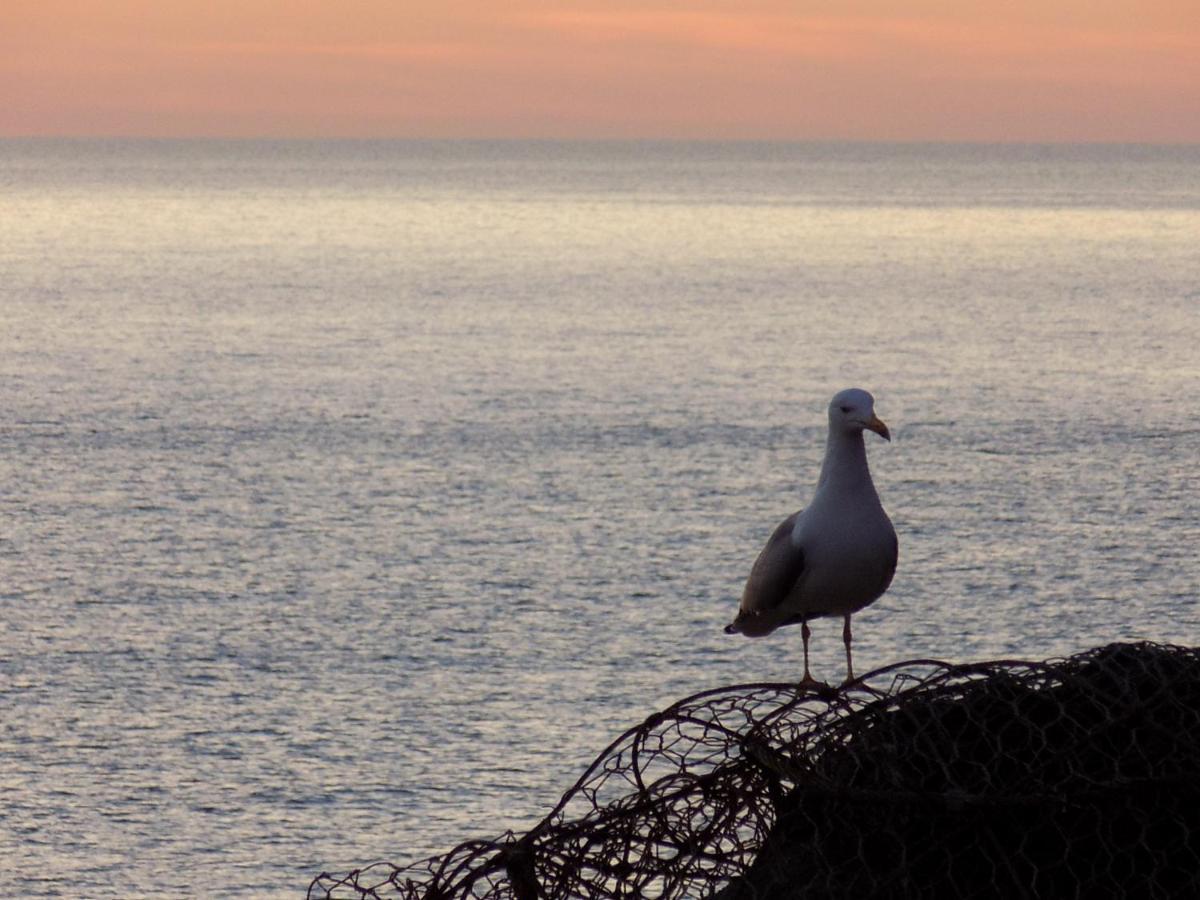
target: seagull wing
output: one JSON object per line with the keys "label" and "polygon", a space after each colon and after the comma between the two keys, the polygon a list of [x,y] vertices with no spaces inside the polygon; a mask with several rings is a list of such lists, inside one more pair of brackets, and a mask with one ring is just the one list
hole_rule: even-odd
{"label": "seagull wing", "polygon": [[804,571],[805,563],[803,549],[792,542],[792,533],[802,511],[798,511],[787,518],[777,527],[754,562],[743,593],[739,614],[754,614],[776,608],[786,600]]}

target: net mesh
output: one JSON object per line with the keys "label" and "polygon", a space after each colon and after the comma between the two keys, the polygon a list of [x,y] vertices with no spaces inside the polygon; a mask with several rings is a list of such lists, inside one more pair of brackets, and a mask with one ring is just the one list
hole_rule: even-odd
{"label": "net mesh", "polygon": [[1200,649],[1142,643],[1116,644],[1050,662],[1000,661],[962,665],[917,660],[877,669],[851,687],[815,692],[787,684],[750,684],[702,692],[659,712],[611,743],[546,818],[527,833],[465,842],[448,853],[400,868],[382,862],[342,875],[323,873],[311,883],[308,898],[650,898],[991,897],[1200,896]]}

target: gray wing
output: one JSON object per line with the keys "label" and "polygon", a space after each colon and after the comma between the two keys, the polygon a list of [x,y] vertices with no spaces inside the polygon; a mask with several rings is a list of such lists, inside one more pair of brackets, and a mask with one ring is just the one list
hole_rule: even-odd
{"label": "gray wing", "polygon": [[804,555],[802,549],[792,544],[791,535],[796,522],[802,511],[798,511],[787,518],[776,528],[755,561],[745,586],[740,607],[741,613],[755,613],[775,608],[783,602],[792,591],[804,570]]}

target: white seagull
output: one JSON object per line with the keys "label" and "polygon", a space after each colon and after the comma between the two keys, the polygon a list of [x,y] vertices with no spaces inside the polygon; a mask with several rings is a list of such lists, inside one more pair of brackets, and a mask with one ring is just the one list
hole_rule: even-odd
{"label": "white seagull", "polygon": [[820,685],[809,672],[808,646],[810,635],[808,621],[822,616],[844,616],[843,640],[845,647],[848,684],[854,681],[851,654],[851,615],[872,603],[888,589],[897,566],[898,544],[893,526],[882,506],[868,469],[863,433],[866,428],[891,441],[887,426],[874,414],[874,399],[868,391],[852,388],[836,393],[828,407],[829,427],[826,451],[815,493],[808,507],[789,516],[776,528],[752,566],[735,620],[725,628],[726,633],[741,633],[749,637],[762,637],[785,625],[800,623],[804,650],[804,686]]}

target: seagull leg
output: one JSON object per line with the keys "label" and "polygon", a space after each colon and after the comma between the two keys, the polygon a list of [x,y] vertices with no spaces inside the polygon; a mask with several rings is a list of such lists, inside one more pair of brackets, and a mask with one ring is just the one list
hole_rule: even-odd
{"label": "seagull leg", "polygon": [[855,679],[852,666],[851,645],[852,640],[851,623],[851,615],[847,613],[844,617],[843,640],[845,649],[847,668],[847,676],[843,686],[853,683]]}
{"label": "seagull leg", "polygon": [[810,672],[809,665],[809,641],[811,633],[806,619],[801,618],[801,633],[803,645],[804,661],[804,674],[798,686],[805,688],[828,688],[828,685],[814,679]]}

